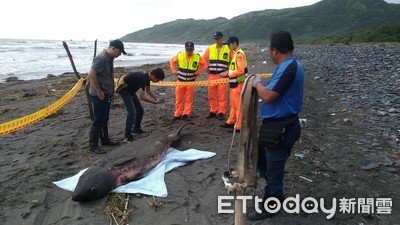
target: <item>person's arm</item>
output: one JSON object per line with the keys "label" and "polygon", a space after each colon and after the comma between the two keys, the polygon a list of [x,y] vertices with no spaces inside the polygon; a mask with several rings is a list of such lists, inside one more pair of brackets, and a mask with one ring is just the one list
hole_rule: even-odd
{"label": "person's arm", "polygon": [[298,62],[294,61],[285,67],[287,68],[282,68],[276,71],[269,80],[268,84],[266,86],[262,85],[260,75],[257,75],[254,79],[252,84],[265,103],[271,103],[275,101],[279,96],[283,95],[290,86],[294,81],[296,76],[297,67],[297,63]]}
{"label": "person's arm", "polygon": [[200,57],[199,67],[197,71],[196,72],[197,75],[200,75],[202,72],[204,70],[209,67],[208,66],[208,65],[204,58]]}
{"label": "person's arm", "polygon": [[275,100],[279,98],[280,94],[279,93],[268,89],[259,81],[253,85],[256,89],[259,96],[263,101],[267,103],[271,103],[275,101]]}
{"label": "person's arm", "polygon": [[[218,75],[222,78],[226,78],[229,77],[229,67],[228,69],[228,70],[221,73]],[[230,50],[229,66],[230,66],[232,60],[235,54],[236,53],[232,50]],[[240,53],[239,55],[241,55]]]}
{"label": "person's arm", "polygon": [[176,64],[178,63],[178,58],[176,54],[170,61],[170,66],[171,72],[175,75],[177,75],[177,68]]}
{"label": "person's arm", "polygon": [[154,100],[151,99],[145,96],[145,90],[141,89],[140,88],[140,92],[139,96],[140,100],[144,100],[143,101],[151,103],[156,104],[162,103],[162,100],[158,99],[152,92],[151,93],[150,86],[146,86],[146,88],[145,88],[148,95],[152,97]]}
{"label": "person's arm", "polygon": [[93,69],[91,67],[88,73],[88,79],[95,89],[98,97],[102,100],[106,97],[105,96],[104,92],[100,87],[99,83],[97,81],[97,72]]}
{"label": "person's arm", "polygon": [[207,73],[210,74],[208,67],[209,59],[209,48],[207,48],[205,52],[203,54],[202,58],[207,65]]}
{"label": "person's arm", "polygon": [[235,52],[232,50],[230,50],[230,57],[229,55],[230,59],[229,62],[231,62],[234,56]]}

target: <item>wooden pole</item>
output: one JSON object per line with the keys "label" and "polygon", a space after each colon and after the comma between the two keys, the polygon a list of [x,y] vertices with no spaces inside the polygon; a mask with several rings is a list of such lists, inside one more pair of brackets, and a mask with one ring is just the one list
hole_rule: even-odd
{"label": "wooden pole", "polygon": [[[243,211],[243,201],[244,200],[235,198],[235,225],[244,225],[245,223],[245,221]],[[244,196],[245,194],[243,189],[239,188],[240,189],[236,190],[236,196]]]}
{"label": "wooden pole", "polygon": [[93,59],[96,57],[97,53],[97,38],[95,41],[94,50],[94,54]]}
{"label": "wooden pole", "polygon": [[66,51],[69,58],[70,62],[75,74],[78,79],[81,79],[81,77],[79,73],[76,69],[75,65],[73,61],[72,56],[67,45],[65,41],[63,41],[63,45]]}
{"label": "wooden pole", "polygon": [[[94,119],[93,110],[89,94],[90,81],[88,79],[87,82],[85,84],[85,91],[87,99],[89,111],[89,115],[92,122]],[[96,38],[94,45],[94,51],[93,60],[96,57],[97,53],[97,40]]]}
{"label": "wooden pole", "polygon": [[241,188],[236,189],[235,208],[235,225],[244,225],[243,199],[238,199],[237,196],[242,196],[246,195],[246,189],[248,181],[248,168],[249,152],[252,145],[253,149],[253,153],[258,152],[257,143],[257,139],[256,130],[257,128],[256,123],[257,107],[258,99],[256,90],[253,89],[252,85],[252,81],[255,77],[251,75],[245,80],[241,95],[241,104],[242,120],[239,144],[239,150],[237,158],[238,182],[240,184],[242,184]]}
{"label": "wooden pole", "polygon": [[[84,83],[85,85],[85,91],[87,98],[90,119],[93,121],[94,116],[93,115],[92,105],[90,99],[88,91],[89,87],[89,81],[86,79]],[[76,68],[71,54],[69,50],[68,46],[65,41],[63,41],[63,45],[66,51],[70,61],[72,67],[77,78],[80,79],[82,78]],[[96,42],[97,44],[97,39]],[[95,46],[97,45],[96,43]]]}

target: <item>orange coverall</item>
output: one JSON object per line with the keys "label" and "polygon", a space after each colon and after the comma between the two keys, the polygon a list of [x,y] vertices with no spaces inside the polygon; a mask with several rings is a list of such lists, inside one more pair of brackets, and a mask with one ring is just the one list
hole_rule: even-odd
{"label": "orange coverall", "polygon": [[[208,88],[208,99],[210,108],[210,112],[218,114],[219,113],[221,113],[225,115],[227,106],[227,84],[220,84],[216,85],[209,85]],[[210,73],[209,72],[208,81],[216,80],[221,78],[218,74],[214,74]],[[209,58],[210,50],[208,47],[202,56],[206,62]],[[230,54],[229,59],[233,59],[233,51],[230,51]],[[218,53],[220,52],[221,48],[218,48]]]}
{"label": "orange coverall", "polygon": [[[230,88],[230,112],[229,117],[226,122],[228,124],[235,124],[234,129],[239,130],[241,129],[242,116],[240,104],[240,97],[244,82],[240,82],[236,88]],[[229,78],[234,78],[240,75],[246,74],[245,73],[245,57],[244,55],[239,53],[239,54],[236,53],[240,48],[236,50],[235,54],[237,54],[236,59],[236,66],[237,64],[236,70],[232,71],[233,70],[229,70]]]}
{"label": "orange coverall", "polygon": [[[193,105],[193,100],[195,88],[195,86],[176,86],[175,95],[176,99],[175,104],[175,108],[174,117],[179,117],[183,115],[187,115],[189,118]],[[176,54],[170,61],[170,68],[173,74],[177,74],[177,66],[179,63],[178,57]],[[207,64],[206,63],[202,57],[200,57],[199,67],[196,73],[197,75],[201,74],[202,71],[207,68]],[[186,59],[189,63],[192,57],[192,56],[187,56]],[[194,52],[193,52],[193,54],[198,54]]]}

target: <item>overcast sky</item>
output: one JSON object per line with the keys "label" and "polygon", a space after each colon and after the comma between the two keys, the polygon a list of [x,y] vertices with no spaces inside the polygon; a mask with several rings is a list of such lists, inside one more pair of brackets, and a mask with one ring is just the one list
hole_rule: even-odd
{"label": "overcast sky", "polygon": [[[320,1],[316,0],[246,0],[239,4],[235,1],[209,0],[196,1],[170,0],[98,0],[94,1],[82,0],[70,0],[66,1],[52,0],[2,0],[0,4],[1,11],[0,16],[0,38],[37,39],[72,40],[93,40],[97,39],[105,41],[123,36],[129,33],[177,19],[185,19],[189,18],[200,19],[211,19],[219,17],[231,18],[247,12],[268,9],[276,9],[289,8],[310,5]],[[400,0],[385,0],[388,2],[400,4]]]}

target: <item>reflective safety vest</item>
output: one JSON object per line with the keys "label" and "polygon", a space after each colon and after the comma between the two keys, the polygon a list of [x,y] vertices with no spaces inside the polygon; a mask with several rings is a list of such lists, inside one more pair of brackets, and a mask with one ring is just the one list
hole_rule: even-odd
{"label": "reflective safety vest", "polygon": [[230,50],[228,46],[229,45],[223,45],[220,50],[220,52],[218,52],[218,48],[217,44],[214,44],[209,47],[209,63],[208,68],[210,73],[213,74],[218,74],[222,72],[227,71],[229,68],[230,54]]}
{"label": "reflective safety vest", "polygon": [[238,84],[244,82],[247,76],[248,76],[247,61],[246,56],[243,50],[241,49],[239,49],[234,55],[232,61],[231,60],[229,71],[234,71],[237,69],[236,58],[237,54],[242,54],[244,55],[245,65],[245,70],[244,72],[245,74],[240,75],[234,78],[230,78],[229,80],[230,88],[234,88],[238,86]]}
{"label": "reflective safety vest", "polygon": [[194,81],[196,77],[196,71],[198,70],[200,61],[200,55],[197,53],[193,53],[193,54],[190,61],[188,63],[187,61],[187,57],[186,52],[181,52],[179,53],[178,54],[178,67],[179,65],[178,72],[178,80],[181,81]]}

